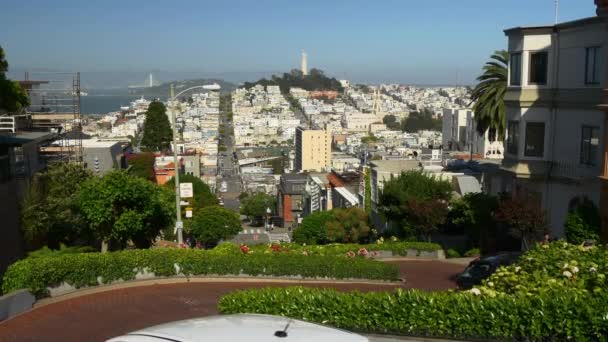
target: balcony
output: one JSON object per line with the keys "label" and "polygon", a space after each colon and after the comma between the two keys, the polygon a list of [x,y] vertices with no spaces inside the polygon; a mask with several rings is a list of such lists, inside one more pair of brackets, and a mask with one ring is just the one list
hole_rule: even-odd
{"label": "balcony", "polygon": [[556,178],[562,178],[581,181],[594,179],[601,176],[601,168],[597,166],[584,165],[577,162],[567,161],[554,161],[552,164],[550,176]]}
{"label": "balcony", "polygon": [[506,154],[500,167],[502,170],[514,174],[517,178],[536,179],[545,179],[549,177],[550,167],[551,163],[549,161],[539,160],[525,160],[517,159]]}

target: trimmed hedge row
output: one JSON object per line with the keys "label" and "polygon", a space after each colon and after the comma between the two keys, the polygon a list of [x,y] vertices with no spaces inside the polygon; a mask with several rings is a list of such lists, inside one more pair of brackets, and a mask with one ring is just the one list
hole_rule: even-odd
{"label": "trimmed hedge row", "polygon": [[285,254],[272,255],[258,254],[251,255],[218,253],[211,251],[188,249],[148,249],[146,250],[129,250],[107,253],[88,253],[72,254],[48,257],[30,258],[18,261],[10,266],[5,274],[2,289],[4,293],[26,288],[39,297],[48,295],[47,287],[53,287],[65,282],[75,287],[92,286],[98,285],[98,279],[105,284],[115,281],[135,279],[137,273],[144,270],[152,272],[157,276],[201,275],[298,276],[305,278],[358,279],[389,280],[398,279],[399,274],[397,266],[371,260]]}
{"label": "trimmed hedge row", "polygon": [[[406,256],[408,250],[425,251],[431,252],[435,251],[442,250],[442,246],[436,243],[420,242],[399,242],[387,241],[382,243],[368,244],[343,244],[339,243],[322,245],[303,245],[295,243],[281,243],[280,245],[285,251],[290,252],[301,253],[305,251],[310,254],[341,256],[345,256],[349,251],[356,252],[363,247],[369,251],[376,251],[385,250],[393,252],[394,255]],[[266,245],[249,246],[254,251],[263,251],[268,248]]]}
{"label": "trimmed hedge row", "polygon": [[605,341],[608,334],[608,293],[604,292],[596,296],[571,294],[567,292],[544,293],[538,296],[515,295],[485,296],[476,296],[470,292],[443,292],[429,293],[412,290],[407,291],[359,293],[355,292],[344,293],[329,289],[316,289],[297,287],[283,288],[269,288],[236,292],[223,297],[218,304],[220,312],[227,314],[236,313],[254,313],[286,316],[360,332],[417,336],[491,340],[524,340],[529,341],[573,339],[577,341],[594,340]]}

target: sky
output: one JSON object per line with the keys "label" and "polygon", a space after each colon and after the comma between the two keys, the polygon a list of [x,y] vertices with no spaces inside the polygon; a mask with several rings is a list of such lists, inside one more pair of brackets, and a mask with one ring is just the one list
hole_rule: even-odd
{"label": "sky", "polygon": [[[300,53],[306,50],[309,66],[323,69],[326,74],[359,82],[394,82],[416,84],[471,84],[490,54],[495,50],[507,47],[503,29],[516,26],[552,24],[554,20],[554,0],[330,0],[195,0],[191,1],[173,0],[98,0],[94,1],[78,0],[5,1],[0,10],[0,43],[13,70],[43,68],[102,73],[168,71],[183,74],[193,73],[247,75],[253,73],[280,72],[299,67]],[[559,21],[567,21],[595,15],[594,0],[559,0]]]}

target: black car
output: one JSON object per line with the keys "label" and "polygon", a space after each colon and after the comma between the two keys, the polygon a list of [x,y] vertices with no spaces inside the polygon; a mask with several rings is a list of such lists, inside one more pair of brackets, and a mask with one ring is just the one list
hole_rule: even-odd
{"label": "black car", "polygon": [[519,252],[507,252],[479,258],[471,262],[465,269],[465,270],[456,277],[456,282],[460,290],[461,289],[469,289],[476,285],[480,284],[483,279],[487,278],[495,272],[498,267],[512,264],[517,261],[521,253]]}

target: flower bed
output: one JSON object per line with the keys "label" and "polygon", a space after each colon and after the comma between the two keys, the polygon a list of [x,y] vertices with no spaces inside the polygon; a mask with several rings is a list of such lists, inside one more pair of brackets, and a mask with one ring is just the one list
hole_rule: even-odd
{"label": "flower bed", "polygon": [[356,292],[344,293],[329,289],[292,288],[270,288],[235,292],[220,299],[219,310],[223,313],[254,313],[280,315],[324,324],[349,330],[371,333],[486,340],[524,340],[528,341],[553,340],[605,340],[608,333],[608,296],[605,291],[597,296],[581,295],[565,292],[546,292],[537,296],[518,295],[477,296],[470,292],[454,293],[450,292],[427,293],[414,290],[407,291],[363,293]]}
{"label": "flower bed", "polygon": [[287,243],[264,245],[248,246],[249,250],[253,252],[266,254],[278,252],[297,254],[317,255],[328,256],[343,256],[352,257],[356,256],[367,257],[372,257],[387,256],[380,251],[390,252],[392,256],[402,256],[415,257],[419,256],[435,258],[442,258],[443,254],[442,248],[439,244],[423,242],[406,242],[377,240],[381,243],[369,244],[338,244],[316,245],[303,245],[295,243]]}
{"label": "flower bed", "polygon": [[235,276],[245,275],[250,276],[265,276],[311,278],[398,280],[398,270],[396,266],[370,260],[284,254],[268,255],[261,253],[245,254],[231,251],[232,247],[228,247],[227,251],[222,250],[223,246],[216,251],[209,251],[193,249],[171,249],[165,248],[142,250],[129,250],[107,253],[86,253],[24,259],[16,262],[9,267],[4,277],[2,291],[6,293],[20,289],[28,289],[38,297],[47,296],[50,289],[65,283],[76,288],[135,279],[138,274],[147,273],[158,277],[214,275]]}

